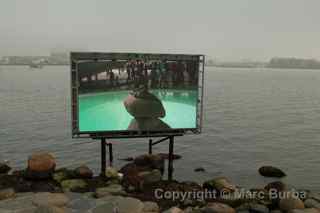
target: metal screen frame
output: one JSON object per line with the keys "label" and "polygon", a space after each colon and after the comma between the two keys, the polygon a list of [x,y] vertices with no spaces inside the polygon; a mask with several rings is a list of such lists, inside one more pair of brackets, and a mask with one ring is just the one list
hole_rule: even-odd
{"label": "metal screen frame", "polygon": [[[202,130],[203,116],[203,107],[204,85],[204,77],[205,55],[176,54],[165,54],[143,53],[112,53],[90,52],[70,52],[71,72],[71,115],[72,137],[75,138],[128,138],[147,137],[180,136],[186,134],[200,134]],[[181,61],[197,61],[199,65],[198,70],[198,98],[196,108],[196,128],[181,128],[163,131],[136,131],[130,130],[108,131],[98,131],[88,132],[80,131],[79,126],[79,102],[78,97],[79,93],[78,70],[78,64],[82,62],[99,61],[122,61],[133,60],[131,59],[154,60]]]}

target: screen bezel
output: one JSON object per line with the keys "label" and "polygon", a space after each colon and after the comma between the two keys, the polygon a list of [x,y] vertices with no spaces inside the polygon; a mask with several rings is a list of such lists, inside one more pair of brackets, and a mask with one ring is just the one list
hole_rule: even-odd
{"label": "screen bezel", "polygon": [[[97,138],[101,137],[110,138],[125,138],[148,137],[157,137],[190,134],[200,134],[202,129],[203,99],[204,73],[205,55],[177,54],[165,54],[143,53],[112,53],[90,52],[70,52],[71,84],[71,113],[72,137],[75,138]],[[118,61],[135,60],[133,59],[154,60],[183,61],[197,61],[199,65],[197,72],[198,72],[198,102],[196,106],[196,128],[178,128],[162,131],[140,131],[130,130],[96,131],[80,131],[79,126],[79,101],[78,90],[79,86],[78,77],[78,70],[77,66],[79,63],[88,62],[113,61]]]}

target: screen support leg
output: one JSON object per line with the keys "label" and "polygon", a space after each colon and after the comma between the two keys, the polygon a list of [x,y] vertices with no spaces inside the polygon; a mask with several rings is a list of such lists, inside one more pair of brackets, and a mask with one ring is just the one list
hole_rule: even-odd
{"label": "screen support leg", "polygon": [[109,150],[109,166],[111,166],[112,168],[113,162],[113,148],[112,143],[108,143],[106,142],[106,138],[101,138],[101,172],[100,176],[105,177],[106,171],[106,146],[108,146]]}
{"label": "screen support leg", "polygon": [[148,153],[151,154],[152,154],[152,147],[157,144],[167,140],[169,140],[169,145],[168,162],[168,180],[171,181],[172,181],[173,177],[173,164],[174,146],[174,136],[169,136],[167,137],[166,137],[157,141],[153,142],[152,139],[149,139],[149,148]]}
{"label": "screen support leg", "polygon": [[172,181],[173,171],[173,160],[174,144],[174,136],[170,136],[169,139],[169,149],[168,164],[168,180],[171,181]]}

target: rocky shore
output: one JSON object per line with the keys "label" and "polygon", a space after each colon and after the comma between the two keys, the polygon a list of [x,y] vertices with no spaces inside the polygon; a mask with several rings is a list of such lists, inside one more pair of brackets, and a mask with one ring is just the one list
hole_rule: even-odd
{"label": "rocky shore", "polygon": [[[28,166],[23,170],[14,170],[6,163],[0,163],[0,213],[67,213],[71,212],[88,213],[158,213],[162,212],[169,213],[233,213],[237,212],[246,213],[278,213],[282,212],[295,213],[320,213],[320,194],[304,190],[290,188],[280,180],[287,174],[279,169],[271,166],[265,166],[257,169],[260,174],[267,177],[277,177],[279,180],[254,189],[245,189],[233,183],[225,177],[215,177],[203,183],[170,181],[163,180],[163,175],[166,157],[165,155],[142,155],[137,157],[118,170],[114,168],[108,167],[105,176],[95,176],[91,169],[84,165],[74,169],[64,168],[57,168],[54,156],[46,152],[32,153],[27,162]],[[204,171],[203,167],[197,170]]]}

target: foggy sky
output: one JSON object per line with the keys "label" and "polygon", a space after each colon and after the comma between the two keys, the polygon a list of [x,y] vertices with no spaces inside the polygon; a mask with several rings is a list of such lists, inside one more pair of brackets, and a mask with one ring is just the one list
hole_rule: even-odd
{"label": "foggy sky", "polygon": [[1,0],[0,13],[0,56],[9,55],[48,55],[50,51],[76,49],[95,51],[121,51],[188,53],[206,54],[221,60],[241,60],[245,59],[258,60],[268,60],[274,56],[287,56],[320,59],[320,0],[175,0],[118,0],[114,1],[108,0]]}

